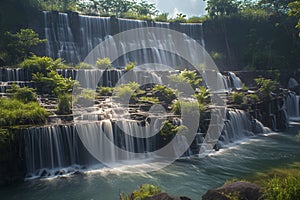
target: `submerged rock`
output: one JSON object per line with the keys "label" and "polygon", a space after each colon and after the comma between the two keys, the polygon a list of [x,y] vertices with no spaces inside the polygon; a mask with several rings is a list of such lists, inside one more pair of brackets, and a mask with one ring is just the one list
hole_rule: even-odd
{"label": "submerged rock", "polygon": [[262,199],[262,190],[260,186],[247,182],[235,182],[230,184],[229,184],[216,189],[210,190],[205,194],[202,196],[202,200],[228,200],[232,199],[232,197],[236,198],[240,200],[257,200]]}

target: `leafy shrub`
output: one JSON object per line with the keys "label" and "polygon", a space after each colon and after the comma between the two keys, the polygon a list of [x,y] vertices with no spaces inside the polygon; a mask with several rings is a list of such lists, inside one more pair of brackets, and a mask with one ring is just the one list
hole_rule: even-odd
{"label": "leafy shrub", "polygon": [[149,15],[138,15],[137,19],[142,20],[152,20],[152,17]]}
{"label": "leafy shrub", "polygon": [[242,88],[241,88],[243,92],[247,92],[249,90],[247,86],[243,83],[242,84]]}
{"label": "leafy shrub", "polygon": [[194,89],[198,87],[199,85],[199,84],[202,80],[195,71],[191,71],[184,69],[186,70],[180,71],[182,72],[178,75],[172,75],[169,77],[169,81],[173,84],[177,85],[178,86],[183,84],[186,83],[190,84]]}
{"label": "leafy shrub", "polygon": [[195,101],[188,101],[181,100],[174,102],[172,105],[172,112],[173,110],[174,114],[179,115],[184,114],[182,115],[187,115],[195,117],[199,117],[199,113],[200,113],[205,110],[206,110],[206,106],[203,104],[199,103]]}
{"label": "leafy shrub", "polygon": [[197,93],[193,96],[195,96],[199,103],[203,104],[208,103],[208,102],[210,95],[209,91],[206,87],[202,86],[200,86],[197,91]]}
{"label": "leafy shrub", "polygon": [[183,135],[186,134],[188,134],[189,131],[187,127],[183,125],[178,126],[173,124],[173,123],[168,120],[165,120],[161,125],[160,135],[161,135],[164,140],[166,140],[174,136],[179,133]]}
{"label": "leafy shrub", "polygon": [[159,101],[164,101],[168,104],[169,104],[174,100],[176,99],[175,91],[174,90],[158,84],[157,84],[153,87],[153,91],[157,94],[154,95],[157,96],[159,99]]}
{"label": "leafy shrub", "polygon": [[61,94],[58,98],[58,105],[57,114],[64,115],[70,114],[72,113],[71,109],[71,105],[72,97],[70,94]]}
{"label": "leafy shrub", "polygon": [[101,96],[111,96],[114,89],[113,87],[107,87],[101,86],[103,87],[99,87],[99,92]]}
{"label": "leafy shrub", "polygon": [[300,198],[300,175],[299,173],[297,174],[290,174],[285,177],[275,177],[268,181],[267,186],[265,190],[266,199],[269,200],[296,200]]}
{"label": "leafy shrub", "polygon": [[2,99],[4,98],[0,99],[0,126],[7,126],[22,125],[37,124],[41,124],[45,123],[47,117],[48,117],[49,113],[37,103],[35,102],[31,102],[26,104],[18,100],[12,99]]}
{"label": "leafy shrub", "polygon": [[19,100],[23,102],[23,103],[34,102],[36,101],[36,94],[34,93],[34,89],[25,87],[21,88],[18,85],[14,84],[13,84],[11,89],[8,90],[8,93],[11,93],[13,98]]}
{"label": "leafy shrub", "polygon": [[248,94],[246,95],[247,101],[247,103],[255,103],[259,101],[259,96],[256,94]]}
{"label": "leafy shrub", "polygon": [[213,59],[216,60],[222,60],[226,57],[225,56],[223,53],[219,52],[212,51],[210,54]]}
{"label": "leafy shrub", "polygon": [[48,94],[52,94],[58,97],[58,96],[62,94],[71,92],[76,82],[70,78],[64,78],[55,71],[53,70],[51,70],[46,76],[41,73],[39,73],[33,74],[33,82],[34,80],[37,84],[37,88],[38,92]]}
{"label": "leafy shrub", "polygon": [[153,19],[156,21],[163,22],[167,22],[168,20],[168,13],[162,13],[160,14]]}
{"label": "leafy shrub", "polygon": [[19,65],[20,68],[23,68],[28,70],[29,72],[34,73],[40,72],[41,73],[45,75],[51,70],[62,69],[67,68],[67,66],[66,65],[62,63],[61,59],[59,59],[53,60],[52,58],[44,56],[45,57],[39,57],[35,55],[33,55],[33,56],[26,59],[22,62]]}
{"label": "leafy shrub", "polygon": [[144,91],[139,88],[141,86],[138,83],[134,82],[130,82],[127,84],[118,85],[115,89],[116,93],[115,94],[119,99],[123,100],[127,100],[131,98],[134,99],[136,99],[136,96],[139,94],[143,93]]}
{"label": "leafy shrub", "polygon": [[189,23],[202,23],[203,22],[203,18],[195,16],[191,17],[186,21]]}
{"label": "leafy shrub", "polygon": [[109,58],[105,57],[106,58],[98,58],[96,62],[96,67],[100,69],[107,69],[111,68],[111,60]]}
{"label": "leafy shrub", "polygon": [[84,62],[82,62],[78,63],[75,67],[75,69],[91,69],[94,67],[92,65]]}
{"label": "leafy shrub", "polygon": [[235,104],[242,104],[243,102],[244,93],[240,92],[234,92],[231,94],[232,98],[232,102]]}
{"label": "leafy shrub", "polygon": [[147,97],[143,96],[139,98],[139,102],[143,102],[158,103],[159,101],[160,100],[156,97]]}
{"label": "leafy shrub", "polygon": [[277,83],[277,82],[270,79],[261,78],[258,78],[254,79],[256,83],[259,88],[258,90],[262,95],[263,97],[268,98],[270,97],[272,91],[273,92],[275,90]]}
{"label": "leafy shrub", "polygon": [[87,107],[90,106],[92,106],[94,103],[95,95],[96,95],[94,91],[95,90],[87,89],[83,89],[80,93],[79,95],[75,96],[74,101],[75,104]]}
{"label": "leafy shrub", "polygon": [[139,189],[133,191],[131,195],[122,194],[120,198],[120,200],[145,200],[152,196],[153,196],[162,192],[162,189],[158,186],[157,186],[150,184],[142,184]]}
{"label": "leafy shrub", "polygon": [[125,69],[127,71],[129,71],[136,67],[136,63],[134,62],[130,62],[126,64]]}
{"label": "leafy shrub", "polygon": [[121,16],[121,18],[132,19],[137,19],[138,18],[138,14],[134,12],[125,12],[127,13],[123,13]]}
{"label": "leafy shrub", "polygon": [[118,86],[116,89],[116,96],[121,99],[128,99],[133,96],[135,96],[135,90],[131,87],[127,85],[121,85],[123,86]]}

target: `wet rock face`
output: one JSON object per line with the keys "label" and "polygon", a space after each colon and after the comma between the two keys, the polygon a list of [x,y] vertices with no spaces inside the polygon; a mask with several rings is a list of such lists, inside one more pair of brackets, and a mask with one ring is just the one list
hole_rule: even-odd
{"label": "wet rock face", "polygon": [[210,190],[205,194],[202,196],[202,200],[229,200],[233,197],[237,198],[241,200],[257,200],[262,199],[262,191],[261,187],[255,184],[250,183],[246,182],[236,182],[229,184],[216,189]]}

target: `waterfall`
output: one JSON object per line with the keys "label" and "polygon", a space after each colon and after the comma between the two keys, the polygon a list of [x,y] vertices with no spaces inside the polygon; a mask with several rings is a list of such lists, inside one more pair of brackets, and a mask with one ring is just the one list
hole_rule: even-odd
{"label": "waterfall", "polygon": [[269,130],[268,129],[263,127],[263,126],[260,122],[253,118],[243,110],[229,110],[227,113],[227,121],[226,121],[221,135],[219,141],[220,139],[221,146],[247,137],[252,136],[255,134],[268,132]]}
{"label": "waterfall", "polygon": [[81,59],[82,61],[87,54],[91,51],[107,37],[112,34],[111,33],[111,25],[110,18],[108,17],[101,17],[87,16],[79,15],[80,31],[80,36],[81,40],[80,51]]}
{"label": "waterfall", "polygon": [[96,163],[95,162],[92,157],[87,154],[73,126],[64,125],[66,126],[57,126],[45,127],[29,128],[24,130],[25,155],[26,159],[27,175],[28,177],[43,176],[51,176],[71,172],[75,170],[80,168],[79,165],[83,165],[89,163],[89,161],[93,161],[92,163]]}
{"label": "waterfall", "polygon": [[232,88],[235,89],[241,89],[242,87],[242,83],[239,77],[237,77],[235,73],[231,72],[228,72],[232,85]]}
{"label": "waterfall", "polygon": [[47,40],[46,45],[46,55],[55,59],[58,58],[63,58],[68,62],[74,63],[78,63],[80,61],[80,57],[76,46],[70,24],[68,14],[64,13],[58,13],[58,19],[55,18],[57,17],[53,12],[45,11],[44,12],[45,34]]}
{"label": "waterfall", "polygon": [[[55,58],[62,58],[71,63],[77,63],[84,60],[90,51],[96,47],[102,41],[114,34],[133,29],[148,27],[154,27],[171,29],[180,31],[193,38],[204,46],[203,33],[202,24],[178,24],[174,25],[169,23],[159,22],[150,22],[142,20],[115,19],[104,17],[100,17],[77,15],[73,13],[61,13],[44,11],[45,34],[47,41],[46,46],[46,55]],[[159,63],[174,67],[180,66],[189,67],[189,63],[177,56],[156,48],[147,49],[143,48],[141,49],[122,56],[112,64],[116,66],[124,66],[129,62],[136,62],[137,64],[150,63]],[[170,35],[166,35],[155,39],[159,47],[163,48],[167,45],[172,46],[172,38],[169,38]],[[126,46],[134,44],[130,41],[126,40],[126,35],[120,44],[116,44],[116,48],[119,48],[125,50]],[[141,47],[145,46],[145,41],[140,40],[142,34],[148,34],[137,32],[135,38]],[[98,55],[94,55],[94,60],[100,56]]]}
{"label": "waterfall", "polygon": [[46,177],[71,173],[80,170],[87,169],[97,164],[103,167],[108,164],[120,164],[124,161],[129,162],[134,160],[139,161],[145,158],[145,153],[151,152],[159,149],[159,137],[151,134],[159,132],[162,119],[154,119],[151,123],[146,126],[137,121],[121,119],[123,120],[113,122],[109,120],[104,120],[91,123],[78,123],[74,125],[65,125],[27,128],[23,130],[25,149],[25,153],[27,172],[27,178],[40,177]]}
{"label": "waterfall", "polygon": [[291,118],[295,118],[300,117],[299,110],[299,103],[300,103],[299,101],[300,97],[295,94],[296,93],[291,92],[289,93],[287,93],[289,94],[285,96],[285,104],[288,116],[289,116],[291,120]]}
{"label": "waterfall", "polygon": [[7,82],[13,82],[26,81],[30,81],[31,79],[31,73],[28,72],[28,70],[20,68],[0,68],[0,81]]}

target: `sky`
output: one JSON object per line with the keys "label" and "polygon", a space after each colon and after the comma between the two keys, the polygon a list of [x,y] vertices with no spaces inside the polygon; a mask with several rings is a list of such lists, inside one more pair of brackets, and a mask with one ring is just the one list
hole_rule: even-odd
{"label": "sky", "polygon": [[206,2],[205,2],[202,0],[147,0],[148,2],[153,3],[155,4],[158,10],[162,13],[169,13],[169,17],[176,17],[177,12],[178,13],[182,13],[185,14],[189,17],[196,16],[201,16],[207,13],[205,13]]}

